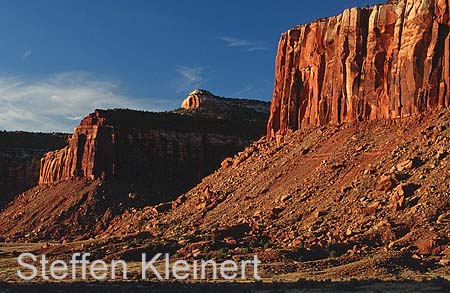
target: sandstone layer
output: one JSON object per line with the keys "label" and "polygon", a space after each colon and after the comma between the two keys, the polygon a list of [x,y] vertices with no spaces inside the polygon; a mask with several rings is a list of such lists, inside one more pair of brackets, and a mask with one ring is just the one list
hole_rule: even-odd
{"label": "sandstone layer", "polygon": [[[296,280],[300,279],[331,280],[363,279],[380,280],[422,279],[448,276],[450,268],[450,180],[450,155],[450,112],[446,109],[429,115],[412,117],[399,121],[383,121],[363,122],[353,125],[327,126],[304,129],[286,135],[282,144],[264,138],[254,143],[213,174],[204,178],[200,184],[172,202],[127,211],[113,220],[101,239],[109,239],[107,246],[103,241],[89,248],[109,258],[140,261],[140,251],[170,251],[177,259],[190,259],[194,253],[201,259],[247,259],[257,254],[262,263],[261,275],[271,280]],[[77,249],[76,242],[71,249],[63,246],[62,250]],[[110,248],[109,252],[102,252],[101,246]]]}
{"label": "sandstone layer", "polygon": [[157,201],[165,200],[186,191],[197,184],[202,178],[217,169],[224,158],[241,150],[252,141],[264,135],[269,103],[262,119],[250,121],[244,114],[238,119],[217,118],[211,115],[211,110],[204,116],[201,111],[183,111],[183,113],[155,113],[126,110],[97,110],[82,120],[81,124],[76,128],[68,146],[60,150],[46,154],[41,162],[39,184],[49,184],[74,178],[99,179],[113,179],[128,183],[130,194]]}
{"label": "sandstone layer", "polygon": [[29,133],[25,132],[0,132],[0,208],[5,204],[11,200],[13,196],[25,190],[37,185],[39,177],[40,159],[46,152],[60,148],[66,144],[66,135],[62,134]]}
{"label": "sandstone layer", "polygon": [[188,95],[183,101],[181,105],[181,109],[190,110],[200,110],[201,112],[205,112],[209,111],[217,114],[226,112],[230,112],[239,113],[246,110],[253,111],[257,113],[268,114],[269,112],[270,103],[268,102],[254,100],[242,99],[233,98],[233,99],[221,97],[216,96],[209,91],[200,89],[197,89],[188,94]]}
{"label": "sandstone layer", "polygon": [[280,39],[276,61],[274,90],[270,116],[267,127],[268,138],[284,134],[289,130],[297,130],[309,125],[337,124],[356,121],[400,118],[449,106],[450,78],[450,35],[449,0],[399,0],[367,8],[355,8],[346,10],[339,16],[320,19],[309,24],[296,27],[283,34]]}

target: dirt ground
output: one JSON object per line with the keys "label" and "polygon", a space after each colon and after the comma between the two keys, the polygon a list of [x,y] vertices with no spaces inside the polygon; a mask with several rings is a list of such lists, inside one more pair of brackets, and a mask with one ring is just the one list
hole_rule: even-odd
{"label": "dirt ground", "polygon": [[[2,246],[1,262],[4,269],[11,260],[11,245],[54,256],[66,256],[75,251],[87,251],[102,259],[123,259],[130,262],[138,261],[142,252],[170,252],[174,259],[190,259],[195,255],[206,258],[240,260],[256,255],[261,259],[263,280],[270,282],[329,281],[371,280],[393,282],[412,281],[449,280],[450,249],[449,245],[450,229],[450,163],[450,112],[443,112],[396,121],[384,121],[306,129],[291,133],[281,139],[269,141],[263,138],[232,158],[225,159],[220,170],[207,177],[197,186],[173,202],[139,208],[131,207],[108,221],[108,225],[103,227],[95,222],[83,224],[98,227],[96,234],[78,235],[80,242],[73,239],[51,239],[39,244],[18,244],[37,239],[27,239],[25,231],[35,231],[33,222],[10,220],[21,216],[13,213],[5,220],[14,233],[4,233],[6,244]],[[52,222],[52,215],[66,214],[74,209],[66,202],[60,209],[56,208],[49,212],[47,227],[62,224]],[[81,189],[100,182],[85,182]],[[70,184],[64,183],[63,189],[71,190]],[[103,218],[101,214],[89,219]],[[73,185],[80,190],[80,182]],[[52,192],[40,191],[49,196]]]}

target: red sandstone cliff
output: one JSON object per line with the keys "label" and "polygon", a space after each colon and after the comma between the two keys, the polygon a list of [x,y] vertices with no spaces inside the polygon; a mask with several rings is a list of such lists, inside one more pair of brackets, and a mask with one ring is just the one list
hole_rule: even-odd
{"label": "red sandstone cliff", "polygon": [[95,179],[99,178],[114,179],[126,183],[129,187],[129,192],[136,193],[148,199],[158,201],[170,198],[183,192],[194,186],[205,176],[217,169],[224,158],[240,151],[253,140],[259,138],[264,134],[269,105],[267,102],[263,119],[251,121],[244,117],[232,120],[212,117],[210,112],[205,116],[199,112],[182,111],[178,113],[155,113],[126,110],[97,110],[82,120],[81,124],[76,128],[68,146],[60,150],[46,154],[41,162],[39,184],[46,184],[78,178]]}
{"label": "red sandstone cliff", "polygon": [[0,132],[0,208],[11,200],[17,194],[36,185],[39,178],[40,159],[46,152],[60,148],[66,143],[66,135],[62,134],[28,133],[26,132]]}
{"label": "red sandstone cliff", "polygon": [[[20,192],[35,186],[38,183],[40,162],[39,155],[33,154],[26,160],[18,163],[12,158],[8,158],[3,155],[8,154],[2,149],[2,154],[0,157],[0,208],[12,199],[12,197]],[[12,152],[20,152],[23,150],[9,150]]]}
{"label": "red sandstone cliff", "polygon": [[425,111],[449,107],[450,76],[450,37],[449,0],[399,0],[368,8],[355,8],[346,10],[339,16],[318,20],[309,24],[296,27],[283,34],[280,39],[276,61],[274,90],[270,116],[267,127],[267,137],[273,137],[277,134],[285,134],[288,129],[296,130],[308,125],[338,124],[344,122],[406,117]]}

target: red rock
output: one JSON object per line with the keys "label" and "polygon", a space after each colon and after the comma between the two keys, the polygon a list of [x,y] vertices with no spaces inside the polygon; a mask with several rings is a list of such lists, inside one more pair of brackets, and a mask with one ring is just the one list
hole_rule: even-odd
{"label": "red rock", "polygon": [[[39,184],[49,184],[74,178],[101,179],[114,179],[145,188],[139,195],[153,197],[142,199],[159,200],[155,195],[161,195],[162,199],[167,200],[186,191],[200,182],[203,177],[217,169],[224,158],[238,152],[253,139],[259,138],[264,132],[264,122],[249,121],[247,117],[231,121],[208,116],[204,118],[188,117],[188,114],[168,113],[154,113],[118,109],[120,110],[97,110],[85,117],[75,129],[67,147],[46,154],[41,161]],[[240,122],[240,129],[227,124]]]}
{"label": "red rock", "polygon": [[450,221],[450,212],[445,213],[440,215],[439,216],[437,220],[436,223],[439,224],[449,223]]}
{"label": "red rock", "polygon": [[393,211],[395,212],[401,210],[403,207],[404,209],[405,196],[396,192],[394,192],[391,198],[391,200],[393,207]]}
{"label": "red rock", "polygon": [[292,199],[292,194],[288,194],[283,196],[279,199],[283,202],[286,202]]}
{"label": "red rock", "polygon": [[314,218],[318,219],[319,218],[324,216],[325,214],[325,212],[320,210],[316,211],[313,213]]}
{"label": "red rock", "polygon": [[416,245],[417,248],[415,252],[420,255],[437,255],[442,251],[442,247],[441,247],[436,239],[435,239],[429,238],[431,239],[424,239],[417,241],[415,245]]}
{"label": "red rock", "polygon": [[402,171],[411,169],[413,166],[413,161],[411,160],[407,160],[398,164],[397,165],[396,167],[398,171],[402,172]]}
{"label": "red rock", "polygon": [[226,158],[222,161],[221,166],[222,168],[226,168],[233,165],[233,159],[229,157]]}
{"label": "red rock", "polygon": [[210,92],[203,90],[193,90],[185,99],[182,103],[181,108],[189,110],[197,109],[201,107],[215,107],[218,102],[218,101],[215,96],[210,93]]}
{"label": "red rock", "polygon": [[63,147],[66,141],[66,135],[62,134],[54,134],[34,133],[22,132],[19,131],[15,132],[0,132],[0,209],[16,195],[38,184],[39,177],[40,159],[46,152]]}
{"label": "red rock", "polygon": [[206,90],[197,89],[188,94],[188,95],[183,101],[180,108],[187,110],[199,110],[207,111],[220,112],[230,114],[232,114],[227,112],[236,110],[236,107],[253,110],[259,113],[269,113],[269,108],[270,104],[266,102],[254,100],[238,99],[233,99],[225,98],[217,96]]}
{"label": "red rock", "polygon": [[198,210],[202,210],[206,208],[207,207],[207,203],[206,202],[202,202],[202,203],[197,204],[196,209]]}
{"label": "red rock", "polygon": [[355,8],[346,10],[340,15],[315,21],[309,24],[295,27],[282,35],[278,47],[275,72],[275,83],[270,116],[267,126],[267,136],[278,140],[277,134],[284,135],[288,129],[296,130],[309,125],[337,124],[347,122],[406,117],[430,110],[434,110],[449,106],[450,70],[449,0],[401,0],[396,3],[374,6],[370,8]]}
{"label": "red rock", "polygon": [[419,158],[415,157],[416,158],[409,159],[400,163],[396,165],[396,169],[401,172],[407,170],[421,166],[423,164],[421,160]]}
{"label": "red rock", "polygon": [[162,203],[160,204],[159,204],[153,207],[153,211],[156,213],[163,213],[169,211],[172,207],[171,203]]}
{"label": "red rock", "polygon": [[243,235],[250,232],[252,228],[250,226],[248,223],[239,223],[241,224],[236,224],[226,228],[220,231],[220,233],[224,238],[227,237],[231,237],[235,239],[239,239],[242,238]]}
{"label": "red rock", "polygon": [[407,183],[398,186],[394,189],[395,193],[396,193],[400,196],[404,196],[407,197],[412,196],[415,192],[420,186],[412,183]]}
{"label": "red rock", "polygon": [[212,196],[213,194],[209,186],[206,186],[204,190],[203,191],[203,199],[205,200],[209,200]]}
{"label": "red rock", "polygon": [[184,195],[182,195],[178,197],[175,202],[178,204],[181,204],[186,201],[186,196]]}
{"label": "red rock", "polygon": [[374,215],[376,212],[376,208],[374,207],[368,207],[363,209],[363,214],[368,215]]}
{"label": "red rock", "polygon": [[377,191],[389,191],[393,189],[398,183],[397,178],[396,180],[395,174],[391,173],[388,173],[381,176],[381,177],[376,188]]}
{"label": "red rock", "polygon": [[283,210],[284,212],[285,207],[283,206],[277,206],[273,208],[272,208],[271,212],[276,215],[280,214]]}
{"label": "red rock", "polygon": [[257,210],[253,215],[254,218],[261,218],[263,214],[264,213],[260,210]]}
{"label": "red rock", "polygon": [[237,241],[236,243],[236,240],[231,237],[225,237],[224,240],[224,242],[230,245],[236,245]]}

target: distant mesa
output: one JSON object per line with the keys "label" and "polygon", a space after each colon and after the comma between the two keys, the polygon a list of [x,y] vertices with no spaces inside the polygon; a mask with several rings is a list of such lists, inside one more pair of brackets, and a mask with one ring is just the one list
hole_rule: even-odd
{"label": "distant mesa", "polygon": [[239,107],[253,110],[257,112],[264,113],[269,113],[269,109],[270,103],[257,100],[242,99],[230,98],[225,98],[217,96],[206,90],[200,89],[196,89],[190,93],[182,102],[181,108],[187,110],[199,110],[222,111],[228,111],[234,107]]}
{"label": "distant mesa", "polygon": [[80,178],[95,179],[105,177],[126,181],[138,186],[146,185],[145,192],[150,197],[177,195],[198,183],[203,177],[216,169],[224,158],[242,149],[250,143],[264,135],[266,122],[268,117],[270,103],[257,101],[222,98],[204,90],[195,90],[183,101],[181,109],[160,113],[122,109],[104,110],[96,110],[83,119],[65,148],[46,154],[42,160],[39,184],[48,184],[76,177]]}
{"label": "distant mesa", "polygon": [[219,106],[220,104],[216,96],[215,96],[210,92],[206,90],[198,89],[192,91],[183,101],[181,105],[182,110],[183,109],[190,110],[200,109],[198,108],[208,107],[213,108]]}
{"label": "distant mesa", "polygon": [[199,116],[217,119],[242,120],[253,121],[263,121],[267,122],[270,110],[270,102],[256,100],[233,98],[226,98],[215,95],[207,90],[197,89],[188,94],[188,95],[183,101],[179,110],[172,111],[179,114]]}
{"label": "distant mesa", "polygon": [[[29,230],[38,231],[29,236],[35,239],[43,239],[63,237],[92,236],[108,226],[109,221],[128,207],[137,207],[171,200],[198,184],[204,177],[218,169],[224,159],[243,150],[254,141],[264,136],[266,122],[268,118],[270,103],[248,100],[222,98],[204,90],[195,90],[183,102],[181,108],[170,112],[150,112],[124,109],[96,110],[85,117],[75,129],[67,144],[59,149],[45,154],[35,169],[34,186],[39,176],[39,185],[17,197],[6,210],[6,214],[13,215],[19,211],[23,212],[22,223],[10,219],[2,223],[4,230],[0,229],[0,234],[15,238],[24,237]],[[64,214],[71,209],[77,212]],[[27,224],[40,222],[40,225]],[[32,197],[38,193],[40,197]],[[41,222],[44,218],[49,220]]]}

